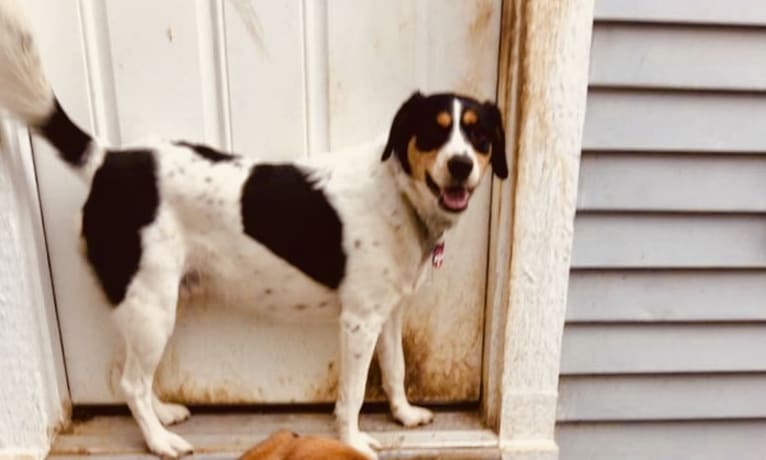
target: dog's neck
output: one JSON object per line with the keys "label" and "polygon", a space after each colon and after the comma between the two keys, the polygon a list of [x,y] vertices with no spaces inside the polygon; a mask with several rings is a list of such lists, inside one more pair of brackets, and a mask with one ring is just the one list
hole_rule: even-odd
{"label": "dog's neck", "polygon": [[426,253],[430,254],[436,244],[443,240],[445,232],[455,225],[457,221],[457,215],[449,215],[433,204],[433,197],[427,187],[418,187],[416,182],[403,171],[398,161],[393,160],[387,162],[388,169],[393,177],[397,187],[402,195],[404,201],[412,212],[415,221],[420,230],[421,237]]}

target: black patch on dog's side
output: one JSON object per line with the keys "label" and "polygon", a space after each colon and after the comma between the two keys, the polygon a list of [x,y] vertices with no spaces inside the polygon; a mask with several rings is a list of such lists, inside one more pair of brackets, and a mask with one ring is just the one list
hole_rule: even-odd
{"label": "black patch on dog's side", "polygon": [[155,159],[151,150],[108,151],[103,163],[95,174],[89,196],[84,206],[82,231],[87,247],[87,256],[108,299],[113,305],[117,305],[124,300],[128,286],[137,272],[142,252],[140,230],[155,220],[159,202],[159,193],[157,184]]}
{"label": "black patch on dog's side", "polygon": [[54,102],[54,109],[49,118],[38,128],[40,133],[58,150],[63,160],[73,166],[78,167],[86,163],[88,147],[92,141],[91,137],[80,129],[68,116],[64,111],[56,99]]}
{"label": "black patch on dog's side", "polygon": [[345,274],[346,256],[342,246],[342,223],[337,213],[321,190],[317,189],[315,182],[302,170],[292,165],[259,164],[253,167],[243,187],[241,201],[241,213],[245,233],[259,242],[276,255],[297,268],[314,280],[332,289],[337,289]]}
{"label": "black patch on dog's side", "polygon": [[232,161],[238,158],[238,156],[230,153],[222,152],[206,145],[188,142],[186,141],[176,141],[173,145],[189,148],[203,158],[213,163],[216,163],[226,161]]}

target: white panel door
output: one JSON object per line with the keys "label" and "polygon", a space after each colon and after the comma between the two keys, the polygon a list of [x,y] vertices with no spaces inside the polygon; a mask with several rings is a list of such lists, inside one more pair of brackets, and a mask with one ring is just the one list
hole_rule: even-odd
{"label": "white panel door", "polygon": [[[251,0],[261,35],[255,41],[231,4],[217,0],[28,0],[40,36],[43,58],[63,105],[79,123],[114,144],[134,144],[151,138],[187,138],[268,160],[294,159],[351,144],[385,132],[398,106],[413,90],[466,92],[487,100],[495,97],[501,0],[461,1]],[[161,395],[194,404],[324,402],[334,400],[336,384],[336,323],[283,324],[266,322],[245,311],[196,304],[180,312],[177,326],[155,380]],[[419,401],[458,402],[479,400],[490,188],[485,184],[461,226],[448,239],[445,266],[432,274],[425,289],[410,305],[405,328],[408,390]],[[89,270],[78,252],[77,216],[87,190],[62,166],[43,141],[36,141],[35,154],[71,394],[74,404],[114,403],[122,400],[117,385],[122,352],[105,303]],[[372,400],[381,397],[376,369],[368,393]]]}

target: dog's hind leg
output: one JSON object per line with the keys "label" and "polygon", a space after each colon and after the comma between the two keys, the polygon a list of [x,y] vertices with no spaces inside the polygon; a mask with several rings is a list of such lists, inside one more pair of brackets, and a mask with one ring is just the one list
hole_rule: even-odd
{"label": "dog's hind leg", "polygon": [[[125,343],[126,359],[120,385],[125,395],[127,403],[143,434],[146,444],[152,452],[163,457],[175,458],[192,451],[192,446],[181,437],[169,431],[163,426],[157,412],[170,407],[163,403],[155,407],[159,401],[153,391],[154,375],[174,326],[178,288],[181,272],[178,254],[171,254],[169,248],[151,247],[144,252],[141,267],[131,283],[124,300],[114,312],[114,319]],[[167,423],[168,413],[161,413]]]}
{"label": "dog's hind leg", "polygon": [[407,399],[404,383],[405,375],[405,365],[402,341],[403,309],[400,305],[393,312],[384,325],[377,343],[377,354],[382,376],[382,386],[388,397],[392,414],[395,419],[405,426],[410,427],[425,424],[431,422],[434,416],[432,412],[424,408],[411,405]]}

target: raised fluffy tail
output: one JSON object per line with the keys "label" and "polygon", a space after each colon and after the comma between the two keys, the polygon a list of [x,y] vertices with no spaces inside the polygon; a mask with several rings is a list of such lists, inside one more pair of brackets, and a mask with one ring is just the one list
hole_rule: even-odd
{"label": "raised fluffy tail", "polygon": [[56,99],[50,84],[44,72],[30,24],[24,13],[21,0],[0,0],[0,108],[4,109],[44,137],[59,151],[62,159],[67,163],[87,176],[92,175],[103,154],[92,138],[75,125],[63,110]]}

